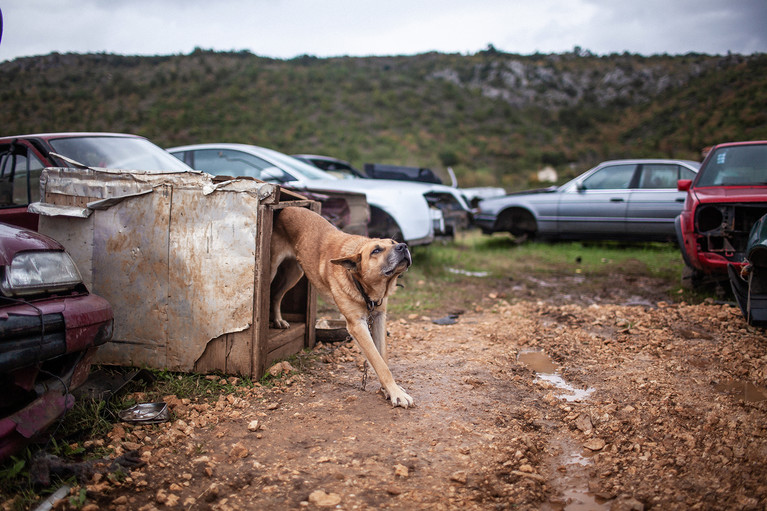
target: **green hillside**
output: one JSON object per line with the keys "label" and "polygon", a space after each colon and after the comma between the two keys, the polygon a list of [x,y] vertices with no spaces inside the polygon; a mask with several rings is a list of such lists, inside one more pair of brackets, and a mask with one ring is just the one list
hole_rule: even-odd
{"label": "green hillside", "polygon": [[241,142],[267,146],[289,153],[308,152],[341,157],[360,167],[366,162],[427,166],[445,177],[444,168],[452,165],[462,185],[501,185],[510,190],[531,186],[534,173],[544,165],[553,165],[563,178],[577,174],[600,160],[618,157],[673,157],[699,159],[701,148],[724,140],[767,139],[767,55],[721,57],[693,54],[683,56],[593,55],[577,48],[568,54],[522,56],[498,52],[491,48],[473,55],[428,53],[416,56],[268,59],[247,52],[225,53],[198,50],[188,55],[138,57],[103,54],[54,54],[0,63],[0,117],[3,135],[51,131],[112,131],[142,134],[162,146],[204,142]]}

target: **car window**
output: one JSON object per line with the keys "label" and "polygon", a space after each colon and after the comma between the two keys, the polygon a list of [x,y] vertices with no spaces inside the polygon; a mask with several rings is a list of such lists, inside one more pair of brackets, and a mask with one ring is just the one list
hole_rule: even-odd
{"label": "car window", "polygon": [[82,164],[92,167],[146,171],[168,171],[185,172],[191,170],[185,164],[165,151],[146,139],[133,137],[80,136],[52,139],[49,143],[55,152]]}
{"label": "car window", "polygon": [[679,174],[679,179],[684,179],[693,180],[696,176],[696,172],[693,171],[688,168],[679,166],[680,173]]}
{"label": "car window", "polygon": [[19,154],[13,155],[8,152],[3,154],[0,158],[0,207],[20,206],[39,201],[39,185],[40,175],[44,167],[43,163],[33,154]]}
{"label": "car window", "polygon": [[250,177],[266,181],[273,181],[284,182],[291,179],[285,177],[283,172],[270,163],[254,155],[240,151],[225,149],[204,149],[200,150],[188,151],[192,156],[190,160],[191,164],[196,170],[200,170],[213,175],[218,175],[242,177]]}
{"label": "car window", "polygon": [[698,179],[695,186],[738,186],[761,185],[767,184],[767,145],[745,145],[718,148],[707,160],[706,164],[700,169]]}
{"label": "car window", "polygon": [[306,163],[295,158],[271,149],[261,147],[259,150],[265,157],[273,161],[287,172],[295,175],[294,180],[298,177],[311,180],[321,180],[336,179],[335,177],[318,168],[313,165]]}
{"label": "car window", "polygon": [[598,170],[587,178],[582,183],[582,188],[590,190],[615,189],[628,189],[637,166],[632,164],[630,165],[610,165]]}
{"label": "car window", "polygon": [[673,164],[644,164],[641,173],[639,180],[638,188],[643,189],[660,189],[667,188],[676,189],[678,180],[688,178],[680,176],[680,166]]}

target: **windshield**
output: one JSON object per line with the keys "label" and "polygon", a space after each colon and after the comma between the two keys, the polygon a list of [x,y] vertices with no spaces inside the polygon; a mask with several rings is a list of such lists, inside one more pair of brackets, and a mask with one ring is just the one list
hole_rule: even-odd
{"label": "windshield", "polygon": [[186,172],[192,169],[172,155],[146,139],[132,137],[84,136],[82,137],[60,138],[50,140],[50,144],[55,152],[90,167],[148,171],[167,171]]}
{"label": "windshield", "polygon": [[716,149],[698,173],[698,178],[695,187],[721,186],[740,186],[767,185],[767,144],[755,144],[753,145],[729,146]]}
{"label": "windshield", "polygon": [[337,178],[311,165],[285,154],[266,148],[260,148],[264,156],[272,160],[281,166],[288,168],[285,170],[293,171],[302,177],[309,180],[335,180]]}

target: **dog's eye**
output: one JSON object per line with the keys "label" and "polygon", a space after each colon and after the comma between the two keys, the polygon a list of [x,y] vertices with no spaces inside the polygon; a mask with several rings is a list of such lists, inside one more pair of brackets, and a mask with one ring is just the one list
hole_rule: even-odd
{"label": "dog's eye", "polygon": [[371,253],[371,255],[374,255],[378,253],[382,252],[382,249],[377,247],[378,248],[373,249]]}

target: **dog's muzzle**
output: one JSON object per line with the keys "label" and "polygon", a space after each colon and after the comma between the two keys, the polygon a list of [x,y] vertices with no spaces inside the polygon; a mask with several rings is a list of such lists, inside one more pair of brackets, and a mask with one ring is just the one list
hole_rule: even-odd
{"label": "dog's muzzle", "polygon": [[412,258],[406,243],[399,243],[391,250],[389,258],[389,269],[384,273],[387,275],[391,275],[404,264],[404,268],[407,269],[412,263]]}

